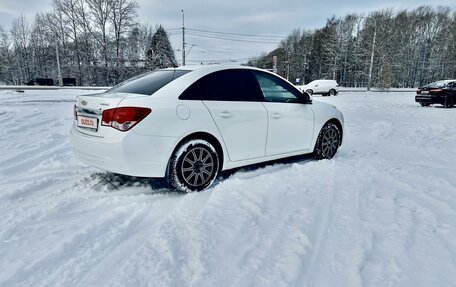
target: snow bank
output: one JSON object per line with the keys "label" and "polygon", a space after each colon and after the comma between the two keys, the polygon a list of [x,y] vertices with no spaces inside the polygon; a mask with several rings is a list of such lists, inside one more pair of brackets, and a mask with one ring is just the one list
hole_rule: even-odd
{"label": "snow bank", "polygon": [[455,286],[456,275],[456,109],[424,108],[413,102],[414,93],[342,93],[337,97],[317,97],[313,99],[333,103],[344,113],[346,124],[344,143],[334,160],[315,161],[307,157],[298,160],[266,165],[255,169],[247,168],[228,175],[207,192],[186,195],[156,188],[152,181],[114,176],[83,165],[74,158],[68,145],[68,131],[72,122],[73,97],[82,91],[72,90],[48,91],[0,92],[0,138],[2,145],[0,159],[0,286]]}

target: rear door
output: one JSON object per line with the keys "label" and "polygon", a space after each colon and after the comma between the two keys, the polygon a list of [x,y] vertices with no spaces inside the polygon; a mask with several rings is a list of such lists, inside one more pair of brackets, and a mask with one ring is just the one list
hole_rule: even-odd
{"label": "rear door", "polygon": [[262,157],[265,157],[265,150],[267,134],[267,112],[262,103],[262,96],[252,72],[245,69],[229,69],[212,73],[204,77],[196,82],[191,86],[181,95],[180,99],[200,99],[208,109],[222,137],[228,152],[229,157],[231,161],[238,161]]}

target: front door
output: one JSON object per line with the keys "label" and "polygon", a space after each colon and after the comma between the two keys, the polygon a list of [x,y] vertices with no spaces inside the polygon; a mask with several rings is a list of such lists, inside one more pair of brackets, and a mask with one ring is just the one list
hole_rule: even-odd
{"label": "front door", "polygon": [[297,94],[299,91],[283,80],[273,75],[262,72],[254,72],[263,94],[265,100],[264,105],[267,111],[268,117],[268,131],[266,149],[266,155],[268,156],[302,151],[307,152],[311,147],[311,143],[313,135],[314,121],[314,117],[311,105],[300,103]]}

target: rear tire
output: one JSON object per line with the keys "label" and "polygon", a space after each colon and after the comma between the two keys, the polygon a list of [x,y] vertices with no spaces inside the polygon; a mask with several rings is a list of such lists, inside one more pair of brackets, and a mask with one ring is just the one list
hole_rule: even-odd
{"label": "rear tire", "polygon": [[307,91],[306,89],[306,93],[310,94],[308,95],[313,95],[313,90],[312,89],[308,89]]}
{"label": "rear tire", "polygon": [[455,104],[455,102],[454,98],[447,96],[445,101],[444,103],[444,107],[447,108],[453,108]]}
{"label": "rear tire", "polygon": [[205,140],[193,139],[184,142],[180,144],[172,156],[170,160],[167,177],[170,185],[177,190],[189,193],[190,192],[201,191],[209,187],[216,178],[220,167],[219,156],[214,146]]}
{"label": "rear tire", "polygon": [[329,89],[329,95],[332,96],[336,96],[337,94],[336,90],[335,89],[331,89],[330,91]]}
{"label": "rear tire", "polygon": [[426,107],[431,105],[429,103],[421,102],[420,101],[420,105],[423,107]]}
{"label": "rear tire", "polygon": [[326,123],[321,130],[318,136],[316,144],[314,150],[314,157],[317,159],[329,159],[333,158],[336,153],[341,142],[341,132],[337,126],[333,123]]}

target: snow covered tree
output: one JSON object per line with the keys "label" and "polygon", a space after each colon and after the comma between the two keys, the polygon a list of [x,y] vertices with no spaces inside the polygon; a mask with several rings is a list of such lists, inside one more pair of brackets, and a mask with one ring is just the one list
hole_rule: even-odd
{"label": "snow covered tree", "polygon": [[[374,52],[372,79],[373,86],[383,85],[387,84],[392,87],[414,87],[440,79],[456,78],[456,12],[447,7],[422,6],[413,10],[406,10],[395,12],[391,8],[372,12],[368,14],[349,14],[341,18],[330,17],[323,28],[305,32],[300,35],[294,30],[279,44],[279,50],[285,50],[290,60],[289,79],[306,78],[305,82],[323,78],[334,78],[343,86],[365,87],[368,81],[370,60],[373,49],[373,37],[376,32],[376,42]],[[255,60],[255,64],[261,66],[271,62],[272,56],[277,55],[277,49]],[[285,75],[281,68],[278,73]],[[284,58],[279,58],[282,63]]]}
{"label": "snow covered tree", "polygon": [[392,68],[389,59],[386,59],[386,56],[381,65],[381,66],[376,86],[382,91],[388,91],[391,87],[393,74],[392,76]]}
{"label": "snow covered tree", "polygon": [[126,38],[122,36],[137,24],[134,21],[137,14],[138,3],[136,1],[128,0],[114,0],[112,4],[113,6],[111,16],[111,22],[114,29],[115,49],[115,68],[114,75],[116,84],[117,83],[122,74],[125,60],[123,56],[122,49],[122,45]]}
{"label": "snow covered tree", "polygon": [[157,29],[151,40],[151,42],[146,54],[146,67],[151,70],[173,67],[177,66],[177,62],[175,58],[174,52],[170,43],[169,38],[164,28],[160,25]]}
{"label": "snow covered tree", "polygon": [[25,83],[29,80],[30,76],[30,64],[31,62],[29,50],[29,43],[30,31],[29,26],[24,16],[22,15],[13,21],[13,24],[11,29],[12,41],[15,53],[14,65],[19,66],[18,76],[19,74],[19,79],[18,83]]}

